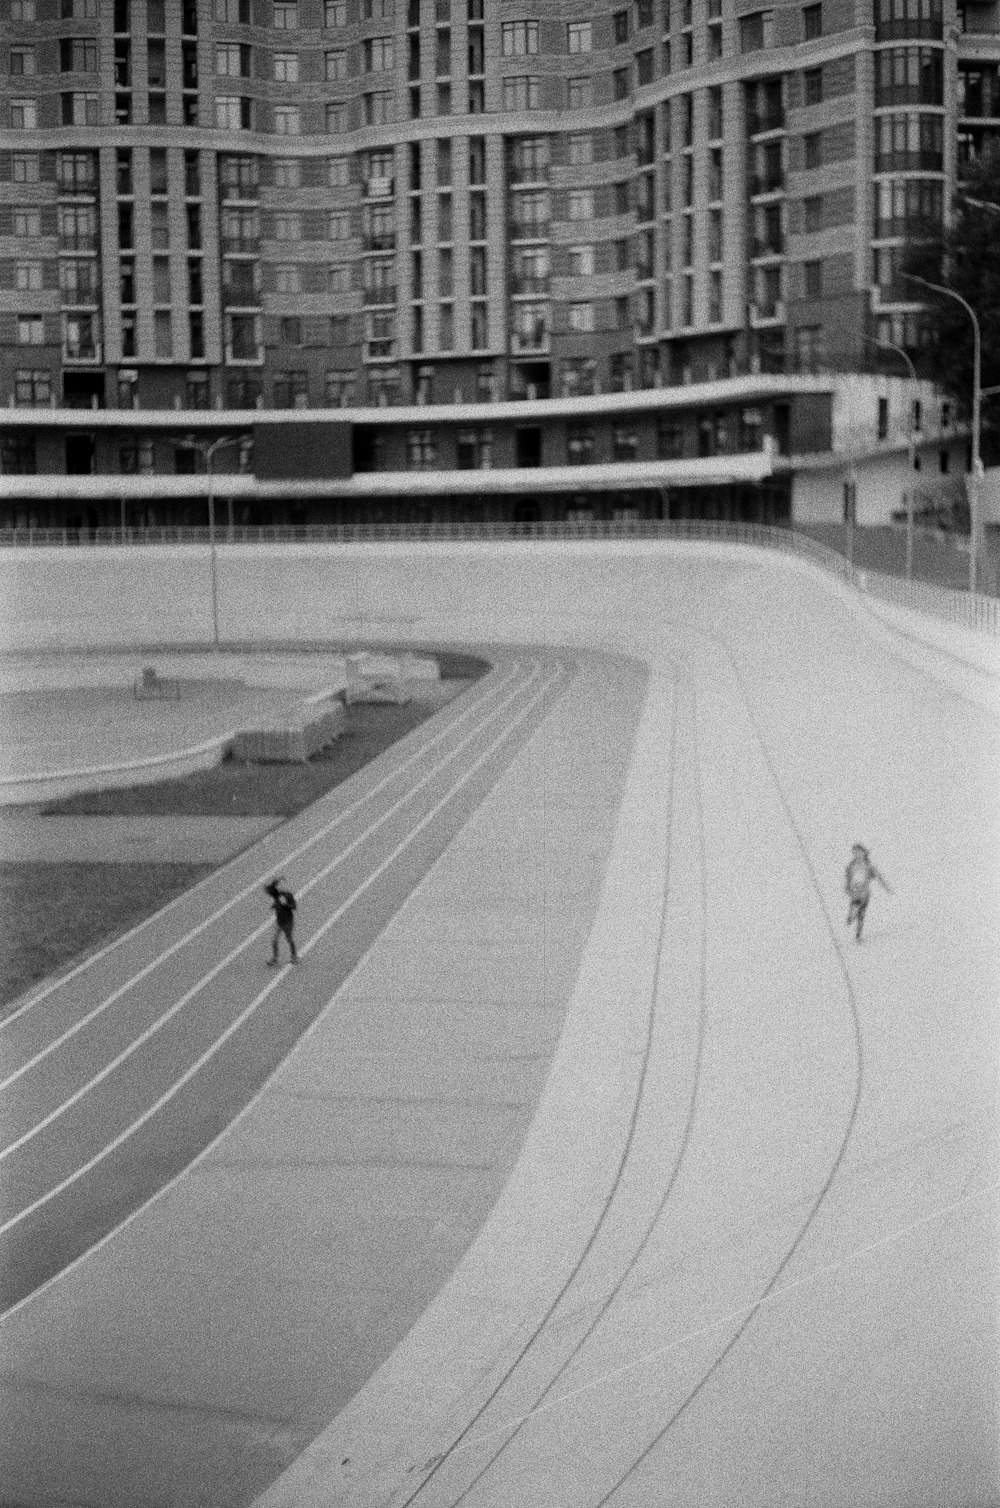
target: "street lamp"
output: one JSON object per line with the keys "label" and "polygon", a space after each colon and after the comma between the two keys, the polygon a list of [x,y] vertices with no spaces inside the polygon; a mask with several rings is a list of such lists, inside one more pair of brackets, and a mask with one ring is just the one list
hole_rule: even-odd
{"label": "street lamp", "polygon": [[980,512],[981,506],[980,485],[983,469],[980,450],[981,430],[981,334],[978,316],[966,299],[952,289],[929,281],[915,274],[902,272],[900,276],[953,299],[962,305],[972,321],[974,336],[973,365],[972,446],[972,468],[967,482],[970,510],[970,592],[975,593],[978,587],[981,525]]}
{"label": "street lamp", "polygon": [[[916,438],[917,431],[914,421],[914,405],[911,399],[908,429],[908,451],[910,478],[910,484],[906,492],[906,510],[907,516],[906,539],[906,580],[912,580],[913,568],[914,526],[914,498],[913,475],[915,468]],[[911,358],[905,348],[890,341],[863,336],[863,340],[879,349],[888,349],[899,355],[905,362],[912,380],[915,385],[917,380],[915,368]]]}
{"label": "street lamp", "polygon": [[215,528],[213,460],[217,451],[228,446],[247,444],[253,440],[251,435],[239,433],[221,436],[210,442],[195,440],[192,446],[203,455],[206,464],[210,561],[211,598],[213,634],[213,648],[218,649],[220,644],[219,633],[217,565]]}

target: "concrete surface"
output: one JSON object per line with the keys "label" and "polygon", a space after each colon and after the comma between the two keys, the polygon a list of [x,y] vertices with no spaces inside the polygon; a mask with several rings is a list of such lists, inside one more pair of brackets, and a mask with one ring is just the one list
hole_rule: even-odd
{"label": "concrete surface", "polygon": [[[638,656],[652,667],[611,849],[590,849],[601,900],[580,931],[548,909],[580,860],[543,837],[554,789],[574,790],[593,722],[550,744],[545,731],[451,847],[254,1109],[186,1178],[65,1277],[0,1324],[9,1436],[29,1456],[11,1499],[214,1503],[219,1472],[239,1502],[252,1482],[288,1464],[258,1508],[510,1508],[766,1505],[770,1508],[995,1508],[1000,1499],[998,1435],[997,1005],[1000,979],[996,677],[983,643],[942,627],[926,647],[917,615],[872,612],[814,570],[733,548],[389,547],[232,558],[222,586],[229,631],[320,635],[347,606],[394,638],[409,614],[414,639],[536,641]],[[298,1113],[363,1062],[391,1079],[398,1110],[376,1151],[449,1147],[474,1165],[482,1139],[413,1120],[407,1096],[438,1080],[420,1051],[430,1024],[461,1032],[484,1005],[509,1055],[493,1090],[505,1098],[519,1057],[539,956],[557,960],[570,993],[539,1104],[474,1240],[454,1182],[444,1202],[423,1201],[452,1276],[378,1290],[388,1250],[408,1252],[421,1185],[408,1175],[381,1190],[381,1221],[342,1224],[311,1137],[350,1138],[351,1120]],[[896,894],[875,896],[861,947],[843,927],[842,867],[855,840],[867,841]],[[502,902],[490,887],[511,826],[522,863]],[[162,557],[131,566],[155,596],[175,568]],[[233,1392],[236,1371],[273,1390],[271,1410]],[[307,1352],[316,1391],[296,1391],[286,1367]],[[352,983],[372,1011],[365,1030],[350,1008]],[[98,590],[87,632],[109,633]],[[378,1368],[370,1338],[381,1321],[388,1351]],[[127,592],[121,632],[142,621]],[[588,853],[579,810],[570,825]]]}
{"label": "concrete surface", "polygon": [[130,817],[108,816],[56,817],[0,809],[0,862],[177,863],[220,863],[239,852],[279,824],[279,817],[230,818],[226,817]]}

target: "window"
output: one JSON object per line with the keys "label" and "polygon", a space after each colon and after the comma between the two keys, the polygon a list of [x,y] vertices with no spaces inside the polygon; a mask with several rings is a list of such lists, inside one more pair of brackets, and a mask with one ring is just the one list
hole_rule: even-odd
{"label": "window", "polygon": [[327,167],[327,180],[330,187],[347,187],[350,182],[350,159],[346,157],[335,157],[328,159]]}
{"label": "window", "polygon": [[573,22],[568,24],[568,53],[588,53],[592,51],[592,35],[593,29],[591,21]]}
{"label": "window", "polygon": [[822,5],[818,3],[803,6],[803,32],[805,40],[813,40],[823,35],[822,14]]}
{"label": "window", "polygon": [[488,317],[486,303],[474,301],[471,305],[471,323],[470,338],[472,350],[481,350],[487,347],[489,343],[488,334]]}
{"label": "window", "polygon": [[593,276],[595,269],[594,245],[573,245],[568,248],[568,275],[573,276]]}
{"label": "window", "polygon": [[8,435],[0,443],[0,473],[11,475],[16,474],[22,475],[35,474],[37,462],[35,437],[31,435]]}
{"label": "window", "polygon": [[240,156],[226,156],[221,159],[219,173],[223,199],[227,200],[255,198],[257,194],[258,180],[257,164],[255,158]]}
{"label": "window", "polygon": [[96,125],[100,123],[99,96],[96,92],[71,92],[62,94],[62,123],[69,125]]}
{"label": "window", "polygon": [[511,312],[512,336],[512,348],[515,353],[547,349],[549,330],[549,310],[547,305],[542,303],[521,302],[514,305]]}
{"label": "window", "polygon": [[152,148],[150,152],[150,191],[153,196],[165,196],[168,191],[167,158],[165,149],[157,148]]}
{"label": "window", "polygon": [[575,465],[591,463],[594,459],[595,437],[593,427],[588,425],[571,424],[567,432],[567,463]]}
{"label": "window", "polygon": [[813,106],[822,102],[823,94],[823,71],[821,67],[805,70],[803,77],[804,104],[808,106]]}
{"label": "window", "polygon": [[328,134],[341,134],[346,128],[347,111],[343,102],[329,102],[325,108],[325,129]]}
{"label": "window", "polygon": [[281,52],[274,55],[274,78],[278,81],[292,83],[299,81],[299,61],[298,54]]}
{"label": "window", "polygon": [[96,318],[92,314],[74,314],[63,315],[63,350],[66,358],[80,360],[93,360],[97,354],[97,339]]}
{"label": "window", "polygon": [[[16,183],[39,183],[39,159],[36,153],[14,153],[11,160],[12,181]],[[64,186],[60,178],[60,186]],[[93,186],[92,180],[89,186]]]}
{"label": "window", "polygon": [[393,39],[389,37],[377,37],[365,40],[363,45],[364,59],[364,72],[369,73],[385,72],[393,68]]}
{"label": "window", "polygon": [[740,49],[744,53],[773,47],[773,11],[767,10],[757,12],[740,18]]}
{"label": "window", "polygon": [[822,213],[823,201],[822,194],[806,197],[803,202],[804,214],[804,228],[807,233],[817,232],[822,229]]}
{"label": "window", "polygon": [[492,464],[492,453],[493,441],[492,432],[488,430],[468,430],[459,432],[456,444],[456,462],[458,469],[490,469]]}
{"label": "window", "polygon": [[238,96],[216,96],[216,127],[223,130],[238,130],[250,128],[251,110],[251,102],[248,97]]}
{"label": "window", "polygon": [[275,408],[303,408],[308,407],[309,394],[308,389],[308,371],[298,369],[279,371],[275,373],[273,389],[273,399]]}
{"label": "window", "polygon": [[18,315],[17,320],[17,339],[19,345],[39,345],[44,344],[44,317],[40,314],[33,314],[29,315]]}
{"label": "window", "polygon": [[797,369],[803,372],[816,372],[821,368],[824,358],[823,326],[803,326],[794,331],[795,358]]}
{"label": "window", "polygon": [[15,288],[20,291],[40,291],[42,287],[42,263],[33,261],[17,261],[15,265]]}
{"label": "window", "polygon": [[394,117],[394,98],[391,92],[379,92],[377,93],[367,93],[363,96],[365,125],[374,125],[391,123]]}
{"label": "window", "polygon": [[567,207],[568,219],[573,220],[592,220],[594,216],[594,194],[592,189],[584,190],[570,190],[568,194]]}
{"label": "window", "polygon": [[99,12],[99,0],[61,0],[60,12],[62,19],[97,19]]}
{"label": "window", "polygon": [[594,304],[588,300],[579,302],[571,302],[568,306],[568,326],[570,330],[581,332],[592,332],[595,328]]}
{"label": "window", "polygon": [[537,77],[507,77],[502,80],[502,106],[504,110],[520,110],[537,108],[539,95],[539,81]]}
{"label": "window", "polygon": [[297,346],[302,346],[302,319],[298,316],[284,316],[279,319],[279,343]]}
{"label": "window", "polygon": [[32,130],[37,128],[37,101],[29,98],[12,98],[10,104],[10,125],[12,130]]}
{"label": "window", "polygon": [[36,63],[34,47],[11,47],[9,57],[9,72],[12,77],[34,76],[36,72]]}
{"label": "window", "polygon": [[365,20],[392,20],[394,12],[393,0],[364,0],[363,7],[363,16]]}
{"label": "window", "polygon": [[630,70],[627,66],[613,70],[612,79],[613,96],[615,100],[622,100],[628,97],[630,90]]}
{"label": "window", "polygon": [[302,222],[301,215],[295,211],[276,214],[274,224],[274,236],[276,240],[289,241],[299,241],[302,237]]}
{"label": "window", "polygon": [[437,448],[434,430],[426,429],[406,431],[406,458],[407,468],[415,470],[431,468],[435,465],[437,458]]}
{"label": "window", "polygon": [[354,378],[353,372],[349,372],[334,370],[328,370],[325,374],[325,404],[330,407],[344,407],[348,405],[352,394]]}
{"label": "window", "polygon": [[534,54],[538,53],[538,22],[533,20],[506,22],[501,25],[501,36],[502,52],[504,56],[514,56]]}
{"label": "window", "polygon": [[279,264],[275,270],[275,288],[277,293],[301,293],[301,275],[299,266],[295,264]]}
{"label": "window", "polygon": [[262,355],[260,337],[260,319],[258,315],[250,314],[227,314],[225,319],[227,359],[231,361],[259,361]]}
{"label": "window", "polygon": [[334,49],[325,52],[325,77],[327,81],[331,81],[345,78],[347,73],[346,60],[346,51],[342,49]]}
{"label": "window", "polygon": [[631,185],[629,179],[615,181],[613,185],[614,201],[614,214],[619,215],[629,214],[631,207]]}
{"label": "window", "polygon": [[[629,18],[627,10],[620,10],[613,13],[613,34],[615,46],[627,43],[629,36]],[[639,25],[652,24],[640,21]]]}
{"label": "window", "polygon": [[324,7],[324,26],[328,28],[343,28],[346,24],[346,0],[325,0]]}
{"label": "window", "polygon": [[12,21],[36,21],[36,11],[35,0],[11,0],[10,9],[10,17]]}
{"label": "window", "polygon": [[818,169],[822,164],[822,133],[818,131],[806,134],[803,138],[804,158],[804,165],[807,170]]}
{"label": "window", "polygon": [[296,188],[300,186],[301,180],[301,164],[299,160],[294,158],[274,159],[274,186],[284,188]]}
{"label": "window", "polygon": [[298,7],[297,0],[274,0],[273,9],[273,28],[281,30],[292,30],[298,28]]}
{"label": "window", "polygon": [[803,263],[804,294],[806,298],[815,299],[821,298],[823,293],[822,282],[822,262],[818,260],[812,260]]}
{"label": "window", "polygon": [[327,238],[332,241],[342,241],[349,238],[349,219],[347,213],[342,211],[333,211],[328,215],[327,228]]}
{"label": "window", "polygon": [[274,129],[277,135],[300,135],[301,125],[300,107],[291,105],[276,105],[274,112]]}
{"label": "window", "polygon": [[217,22],[229,24],[250,24],[250,0],[214,0],[214,17]]}
{"label": "window", "polygon": [[637,81],[640,86],[650,83],[654,80],[654,57],[653,48],[641,50],[636,56]]}
{"label": "window", "polygon": [[50,372],[42,369],[18,369],[15,373],[15,404],[20,405],[49,405],[52,397],[52,381]]}
{"label": "window", "polygon": [[151,203],[150,233],[152,249],[157,250],[166,250],[169,246],[169,229],[168,206],[166,202],[161,200],[156,200]]}
{"label": "window", "polygon": [[612,432],[612,460],[617,461],[633,461],[637,458],[638,448],[638,435],[634,429],[622,427],[615,427]]}
{"label": "window", "polygon": [[350,270],[348,266],[343,264],[332,264],[327,267],[327,292],[332,293],[344,293],[350,290]]}
{"label": "window", "polygon": [[568,104],[570,108],[580,108],[588,106],[592,103],[593,95],[592,80],[590,76],[579,76],[568,79],[567,90]]}
{"label": "window", "polygon": [[96,72],[98,67],[98,46],[96,38],[65,38],[60,41],[60,72]]}
{"label": "window", "polygon": [[564,358],[561,364],[561,395],[567,397],[591,395],[595,392],[596,374],[596,361],[591,357]]}

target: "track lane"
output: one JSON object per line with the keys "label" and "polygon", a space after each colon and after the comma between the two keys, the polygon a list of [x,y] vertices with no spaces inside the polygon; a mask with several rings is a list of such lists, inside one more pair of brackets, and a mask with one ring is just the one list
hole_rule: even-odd
{"label": "track lane", "polygon": [[[299,940],[307,967],[266,974],[261,955],[240,947],[201,997],[198,1011],[178,1012],[100,1084],[102,1092],[84,1095],[7,1159],[2,1184],[7,1227],[0,1238],[0,1308],[7,1310],[54,1277],[149,1198],[218,1136],[272,1073],[476,806],[561,692],[570,673],[564,660],[551,657],[527,670],[507,709],[485,717],[462,755],[452,757],[410,802],[401,802],[396,824],[358,851],[355,865],[335,878],[322,873],[304,916],[324,918]],[[267,923],[257,926],[250,939],[267,931]]]}

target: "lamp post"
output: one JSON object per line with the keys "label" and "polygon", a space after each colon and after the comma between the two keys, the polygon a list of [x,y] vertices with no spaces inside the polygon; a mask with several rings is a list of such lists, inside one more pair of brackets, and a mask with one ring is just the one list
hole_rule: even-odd
{"label": "lamp post", "polygon": [[910,273],[900,273],[901,277],[949,297],[962,305],[972,321],[974,336],[973,361],[972,446],[972,467],[967,483],[970,509],[970,567],[969,590],[974,594],[978,588],[982,524],[980,516],[981,506],[980,482],[983,470],[980,451],[981,429],[981,332],[978,316],[966,299],[952,289]]}
{"label": "lamp post", "polygon": [[[908,451],[910,483],[905,495],[906,501],[906,580],[912,580],[913,570],[914,530],[914,511],[913,474],[915,467],[916,437],[917,430],[914,421],[913,401],[911,399],[908,429]],[[879,349],[888,349],[899,355],[905,362],[914,385],[917,381],[916,371],[911,358],[905,348],[890,341],[864,336],[865,341]]]}
{"label": "lamp post", "polygon": [[214,478],[213,463],[216,452],[225,447],[249,442],[253,436],[241,433],[221,436],[210,442],[196,441],[195,446],[203,456],[206,464],[209,538],[213,649],[219,649],[219,632],[217,561],[215,530],[214,489]]}

